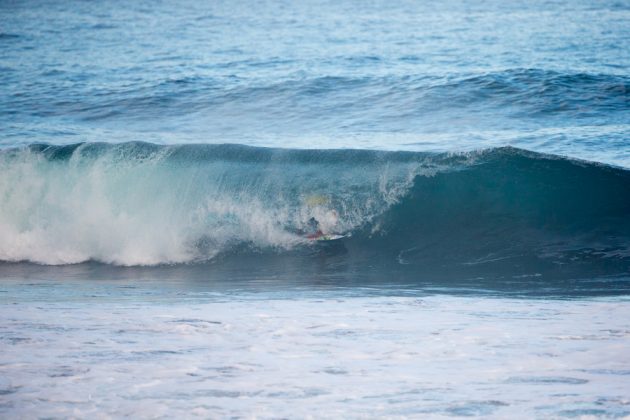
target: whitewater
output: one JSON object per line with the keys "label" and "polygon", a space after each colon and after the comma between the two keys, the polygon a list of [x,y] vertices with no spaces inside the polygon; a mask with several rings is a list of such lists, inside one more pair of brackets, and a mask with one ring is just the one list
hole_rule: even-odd
{"label": "whitewater", "polygon": [[[439,2],[394,1],[212,2],[29,1],[0,3],[0,416],[11,418],[225,417],[244,418],[442,418],[447,417],[534,418],[622,418],[630,416],[630,311],[630,52],[630,4],[626,1]],[[319,242],[307,238],[314,219],[325,233],[345,235],[337,241]]]}

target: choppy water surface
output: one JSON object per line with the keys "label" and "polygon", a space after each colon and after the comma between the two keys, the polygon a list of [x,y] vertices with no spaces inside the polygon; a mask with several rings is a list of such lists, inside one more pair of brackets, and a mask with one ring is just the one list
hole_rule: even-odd
{"label": "choppy water surface", "polygon": [[630,414],[627,390],[630,384],[628,299],[567,300],[449,297],[399,291],[386,293],[367,288],[334,289],[323,287],[289,291],[268,289],[224,290],[156,287],[141,281],[94,282],[33,280],[27,283],[4,282],[1,289],[3,322],[0,328],[3,344],[0,412],[11,416],[82,417],[98,415],[154,417],[172,416],[227,417],[376,417],[458,416],[527,417],[622,417]]}
{"label": "choppy water surface", "polygon": [[[630,417],[630,318],[627,298],[630,285],[630,3],[626,1],[262,2],[108,2],[0,1],[0,413],[7,417],[388,417]],[[347,236],[331,244],[312,243],[303,236],[313,216],[324,230]]]}
{"label": "choppy water surface", "polygon": [[136,140],[165,143],[222,142],[302,148],[365,148],[420,150],[458,150],[507,145],[629,166],[628,136],[630,7],[626,1],[439,2],[391,1],[357,2],[158,2],[27,2],[0,4],[2,65],[0,98],[1,144],[7,146],[37,142],[64,143],[83,141],[126,142]]}

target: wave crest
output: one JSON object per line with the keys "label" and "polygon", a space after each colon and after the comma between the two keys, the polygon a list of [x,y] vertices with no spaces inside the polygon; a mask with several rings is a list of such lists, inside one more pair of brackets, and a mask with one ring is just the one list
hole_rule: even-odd
{"label": "wave crest", "polygon": [[[300,233],[314,216],[329,230],[353,234],[342,244],[347,262],[406,266],[427,274],[457,270],[478,274],[528,265],[535,270],[592,270],[600,274],[627,273],[630,263],[630,171],[509,148],[455,154],[337,150],[288,150],[229,145],[198,145],[162,146],[146,143],[102,144],[89,143],[66,146],[33,145],[26,148],[6,150],[0,154],[0,196],[4,197],[0,213],[0,260],[60,264],[96,261],[120,265],[151,265],[205,261],[224,254],[236,257],[244,253],[269,252],[277,256],[313,249]],[[338,221],[326,226],[326,213],[334,209],[339,213]]]}

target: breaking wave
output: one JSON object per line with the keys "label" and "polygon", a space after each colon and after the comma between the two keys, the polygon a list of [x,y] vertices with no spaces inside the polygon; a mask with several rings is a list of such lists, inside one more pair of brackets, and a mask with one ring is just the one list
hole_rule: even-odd
{"label": "breaking wave", "polygon": [[[630,170],[507,148],[453,154],[354,150],[298,150],[259,148],[236,145],[188,145],[164,146],[146,143],[103,144],[85,143],[67,146],[35,145],[0,152],[0,260],[56,264],[69,264],[91,261],[128,266],[202,262],[226,256],[233,258],[254,253],[277,256],[298,254],[308,258],[328,245],[315,245],[301,234],[313,216],[326,231],[349,234],[332,249],[348,262],[389,265],[419,272],[463,270],[470,274],[487,273],[527,266],[529,272],[576,272],[601,275],[627,274],[630,267]],[[336,221],[327,217],[333,209],[339,214]]]}

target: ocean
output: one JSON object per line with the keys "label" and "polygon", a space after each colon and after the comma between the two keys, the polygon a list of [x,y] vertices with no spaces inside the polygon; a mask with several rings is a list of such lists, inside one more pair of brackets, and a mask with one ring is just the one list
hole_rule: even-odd
{"label": "ocean", "polygon": [[[162,417],[259,418],[434,418],[468,416],[504,418],[630,417],[630,1],[324,1],[102,2],[0,1],[0,415],[7,418]],[[315,230],[344,237],[329,241],[312,240]]]}

